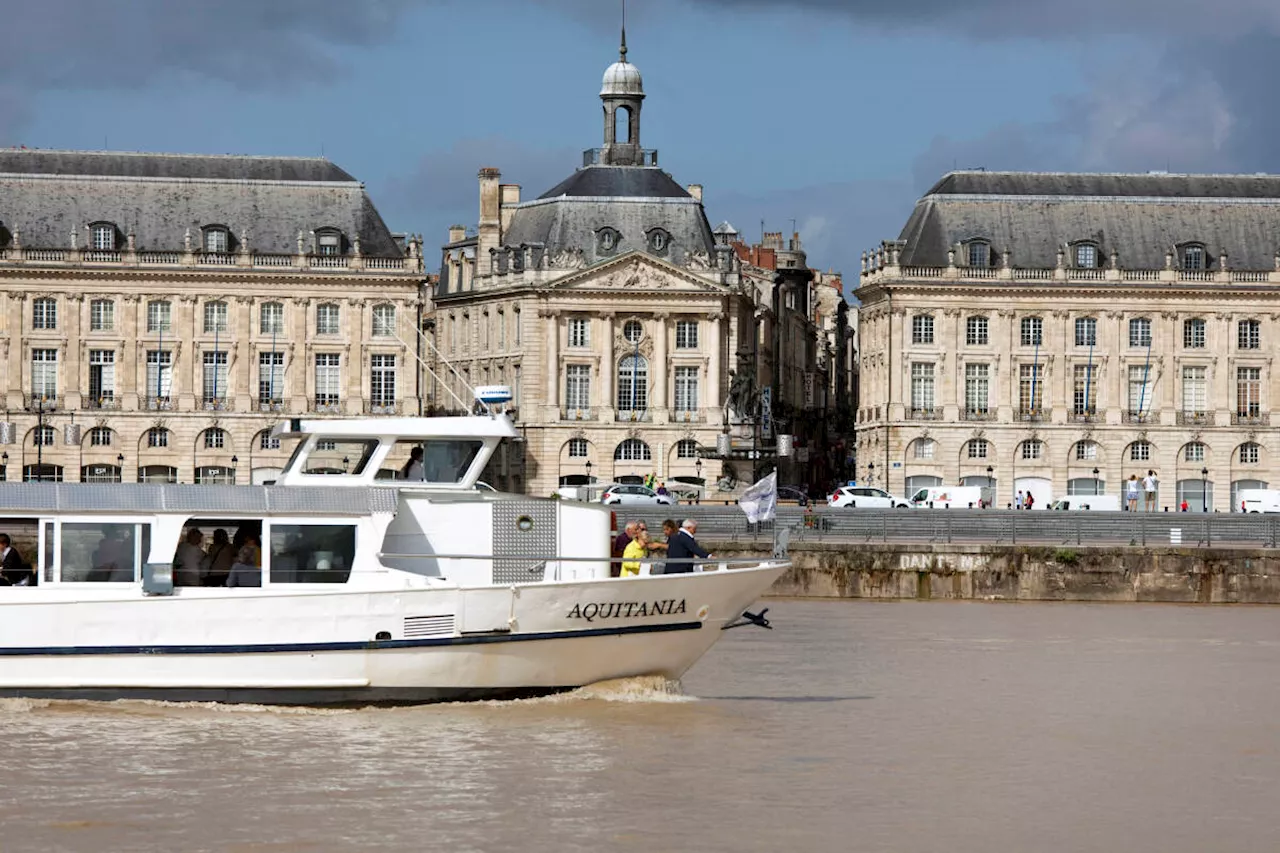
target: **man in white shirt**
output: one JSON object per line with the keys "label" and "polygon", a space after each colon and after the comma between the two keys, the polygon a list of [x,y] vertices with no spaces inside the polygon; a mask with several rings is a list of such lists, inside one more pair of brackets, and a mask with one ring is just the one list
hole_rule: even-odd
{"label": "man in white shirt", "polygon": [[1145,499],[1145,511],[1154,513],[1157,509],[1158,480],[1153,470],[1149,470],[1147,475],[1142,482]]}

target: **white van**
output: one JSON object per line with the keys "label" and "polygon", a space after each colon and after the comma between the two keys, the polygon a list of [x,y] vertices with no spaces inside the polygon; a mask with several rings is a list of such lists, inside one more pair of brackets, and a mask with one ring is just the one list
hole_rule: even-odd
{"label": "white van", "polygon": [[1240,489],[1237,493],[1237,499],[1240,505],[1239,510],[1248,513],[1280,513],[1280,490],[1268,489]]}
{"label": "white van", "polygon": [[1114,495],[1075,495],[1062,498],[1053,502],[1049,509],[1054,510],[1107,511],[1121,511],[1120,498]]}
{"label": "white van", "polygon": [[920,489],[909,498],[910,506],[917,508],[980,508],[991,505],[992,489],[988,487],[968,486],[938,486]]}

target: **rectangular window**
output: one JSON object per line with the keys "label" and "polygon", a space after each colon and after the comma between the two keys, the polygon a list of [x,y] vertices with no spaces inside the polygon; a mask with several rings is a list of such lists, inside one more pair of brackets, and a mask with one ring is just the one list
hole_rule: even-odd
{"label": "rectangular window", "polygon": [[146,351],[147,367],[145,396],[162,401],[168,401],[171,395],[173,374],[172,359],[172,353],[168,351]]}
{"label": "rectangular window", "polygon": [[694,321],[677,321],[675,326],[676,336],[676,349],[698,349],[698,323]]}
{"label": "rectangular window", "polygon": [[586,365],[566,365],[566,391],[565,400],[566,408],[570,410],[584,410],[590,408],[590,367]]}
{"label": "rectangular window", "polygon": [[989,406],[989,364],[967,364],[965,368],[965,403],[967,411],[976,414],[986,414]]}
{"label": "rectangular window", "polygon": [[356,551],[356,526],[347,524],[286,524],[272,523],[269,530],[271,584],[345,584],[350,576]]}
{"label": "rectangular window", "polygon": [[228,251],[228,232],[219,228],[211,228],[205,231],[205,251],[209,253],[224,253]]}
{"label": "rectangular window", "polygon": [[1042,458],[1044,446],[1043,442],[1036,440],[1029,440],[1022,443],[1021,448],[1021,458],[1024,460],[1038,460]]}
{"label": "rectangular window", "polygon": [[371,403],[375,406],[385,407],[394,405],[396,401],[396,390],[397,376],[395,355],[371,355],[370,360],[371,375],[370,380]]}
{"label": "rectangular window", "polygon": [[152,301],[147,303],[147,333],[171,332],[171,304],[166,301]]}
{"label": "rectangular window", "polygon": [[1202,319],[1191,319],[1184,321],[1184,347],[1197,349],[1205,347],[1206,339],[1206,322]]}
{"label": "rectangular window", "polygon": [[212,403],[223,400],[228,396],[227,379],[228,354],[224,351],[203,352],[203,379],[202,383],[203,391],[203,399],[205,403]]}
{"label": "rectangular window", "polygon": [[258,388],[258,399],[261,404],[276,404],[282,402],[284,386],[284,352],[259,352]]}
{"label": "rectangular window", "polygon": [[1206,367],[1185,366],[1182,371],[1182,409],[1184,414],[1197,415],[1204,415],[1207,410],[1207,396]]}
{"label": "rectangular window", "polygon": [[624,412],[643,411],[647,409],[648,379],[648,363],[643,357],[627,356],[621,362],[618,373],[617,402],[617,409]]}
{"label": "rectangular window", "polygon": [[675,409],[679,412],[692,412],[698,409],[698,368],[690,366],[675,367],[674,387],[675,395]]}
{"label": "rectangular window", "polygon": [[1097,322],[1095,318],[1078,318],[1075,322],[1075,346],[1080,347],[1092,347],[1097,345]]}
{"label": "rectangular window", "polygon": [[1076,444],[1076,452],[1075,456],[1078,461],[1096,461],[1098,457],[1098,446],[1095,442],[1089,441],[1081,441]]}
{"label": "rectangular window", "polygon": [[1139,348],[1149,348],[1152,344],[1152,331],[1151,320],[1147,318],[1138,318],[1130,320],[1129,325],[1129,346]]}
{"label": "rectangular window", "polygon": [[967,449],[967,455],[969,459],[984,459],[988,458],[989,450],[989,443],[984,439],[973,439],[968,442]]}
{"label": "rectangular window", "polygon": [[264,303],[260,309],[260,333],[266,335],[275,335],[282,334],[284,330],[283,303]]}
{"label": "rectangular window", "polygon": [[96,299],[91,302],[90,309],[90,331],[112,331],[114,327],[114,302],[110,300]]}
{"label": "rectangular window", "polygon": [[1092,269],[1097,268],[1098,264],[1097,259],[1097,248],[1090,244],[1081,244],[1076,247],[1075,258],[1077,268],[1086,269]]}
{"label": "rectangular window", "polygon": [[967,318],[966,329],[966,344],[970,346],[984,346],[989,344],[989,319],[984,316],[976,316]]}
{"label": "rectangular window", "polygon": [[1183,248],[1182,265],[1183,270],[1190,271],[1202,271],[1206,269],[1206,259],[1204,247],[1198,246],[1188,246]]}
{"label": "rectangular window", "polygon": [[316,324],[316,334],[321,335],[335,335],[339,333],[340,314],[338,305],[331,303],[317,305]]}
{"label": "rectangular window", "polygon": [[914,452],[914,458],[921,459],[934,459],[936,443],[928,439],[920,439],[913,442]]}
{"label": "rectangular window", "polygon": [[1255,350],[1260,348],[1260,325],[1259,321],[1253,320],[1245,320],[1238,323],[1238,348],[1244,350]]}
{"label": "rectangular window", "polygon": [[917,315],[912,318],[912,343],[919,345],[929,345],[934,343],[934,318],[929,315]]}
{"label": "rectangular window", "polygon": [[115,350],[89,350],[89,392],[91,404],[96,403],[100,404],[113,401],[115,389]]}
{"label": "rectangular window", "polygon": [[1043,405],[1043,389],[1042,372],[1039,364],[1021,364],[1019,368],[1019,408],[1022,413],[1038,413]]}
{"label": "rectangular window", "polygon": [[92,230],[92,249],[95,251],[114,251],[116,244],[116,234],[114,226],[105,224],[103,225],[95,225]]}
{"label": "rectangular window", "polygon": [[911,398],[913,410],[920,412],[931,412],[935,409],[934,363],[911,363]]}
{"label": "rectangular window", "polygon": [[1128,410],[1133,415],[1143,415],[1151,411],[1154,403],[1153,392],[1150,381],[1150,368],[1144,365],[1131,365],[1128,369]]}
{"label": "rectangular window", "polygon": [[50,298],[41,298],[33,301],[33,330],[57,330],[57,304],[55,300]]}
{"label": "rectangular window", "polygon": [[1205,459],[1205,447],[1204,443],[1194,442],[1186,445],[1185,454],[1185,461],[1190,462],[1203,462]]}
{"label": "rectangular window", "polygon": [[228,307],[226,302],[207,302],[204,307],[204,330],[205,334],[222,333],[228,331]]}
{"label": "rectangular window", "polygon": [[1237,414],[1242,417],[1259,417],[1261,409],[1261,367],[1238,367],[1237,372]]}
{"label": "rectangular window", "polygon": [[322,354],[315,355],[315,372],[316,404],[321,405],[331,406],[338,404],[340,399],[340,354]]}
{"label": "rectangular window", "polygon": [[583,318],[570,318],[568,321],[568,346],[572,348],[584,348],[590,346],[590,320]]}
{"label": "rectangular window", "polygon": [[968,243],[968,252],[969,266],[976,268],[985,268],[990,266],[990,248],[988,244],[981,242]]}
{"label": "rectangular window", "polygon": [[[60,578],[63,583],[119,583],[132,582],[137,579],[140,551],[143,560],[149,547],[150,525],[138,525],[131,523],[65,522],[61,525],[60,547],[61,553],[61,571]],[[49,549],[45,555],[52,557],[52,542]]]}
{"label": "rectangular window", "polygon": [[1077,415],[1089,415],[1096,412],[1097,380],[1092,365],[1074,365],[1073,370],[1073,413]]}
{"label": "rectangular window", "polygon": [[1150,461],[1151,457],[1151,446],[1149,442],[1141,441],[1133,443],[1130,448],[1130,460],[1135,462],[1146,461]]}
{"label": "rectangular window", "polygon": [[341,254],[341,235],[334,233],[322,233],[318,235],[318,253],[323,256],[337,256]]}
{"label": "rectangular window", "polygon": [[1037,317],[1028,317],[1022,319],[1020,325],[1020,337],[1022,346],[1038,346],[1043,344],[1043,322],[1041,318]]}
{"label": "rectangular window", "polygon": [[375,305],[372,315],[372,337],[395,337],[395,307],[391,305]]}
{"label": "rectangular window", "polygon": [[1240,464],[1245,464],[1254,465],[1259,463],[1260,455],[1260,446],[1255,443],[1247,443],[1240,446],[1239,453]]}
{"label": "rectangular window", "polygon": [[32,396],[38,398],[43,398],[47,401],[57,401],[57,369],[58,351],[54,349],[34,349],[32,353],[31,375],[32,379]]}

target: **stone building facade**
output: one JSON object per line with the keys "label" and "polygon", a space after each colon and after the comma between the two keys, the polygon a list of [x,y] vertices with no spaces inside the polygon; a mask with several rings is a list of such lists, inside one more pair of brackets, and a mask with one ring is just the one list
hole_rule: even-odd
{"label": "stone building facade", "polygon": [[860,284],[861,389],[857,436],[860,472],[898,493],[933,484],[992,484],[1001,507],[1028,490],[1041,502],[1062,494],[1124,494],[1124,480],[1156,471],[1161,508],[1238,510],[1237,490],[1280,484],[1272,406],[1280,397],[1280,378],[1273,363],[1280,327],[1280,176],[1116,175],[960,172],[947,175],[920,200],[898,239],[886,242],[866,257]]}
{"label": "stone building facade", "polygon": [[[435,376],[428,393],[437,411],[468,406],[470,386],[502,384],[513,388],[512,413],[525,438],[497,455],[486,478],[498,488],[546,495],[564,486],[655,476],[672,487],[705,484],[710,495],[735,493],[773,456],[777,440],[760,436],[762,391],[774,383],[773,270],[747,270],[727,234],[713,233],[703,208],[701,186],[682,187],[658,166],[658,152],[640,146],[641,112],[645,96],[639,69],[628,61],[624,37],[620,60],[606,70],[600,95],[605,123],[603,146],[585,151],[581,168],[536,199],[522,200],[520,186],[502,183],[497,168],[479,170],[479,227],[451,229],[434,298]],[[812,360],[811,346],[795,349]]]}
{"label": "stone building facade", "polygon": [[280,470],[290,450],[265,433],[283,417],[419,413],[418,339],[426,288],[419,240],[391,234],[359,181],[324,159],[0,150],[0,461],[5,479],[111,482],[247,483],[269,480]]}

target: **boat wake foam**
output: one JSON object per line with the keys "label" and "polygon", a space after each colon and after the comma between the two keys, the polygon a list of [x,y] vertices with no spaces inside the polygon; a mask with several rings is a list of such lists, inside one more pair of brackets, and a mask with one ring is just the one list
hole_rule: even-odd
{"label": "boat wake foam", "polygon": [[657,675],[604,680],[568,692],[526,701],[540,703],[559,703],[589,701],[598,701],[628,703],[672,703],[697,701],[696,697],[686,695],[680,682]]}

